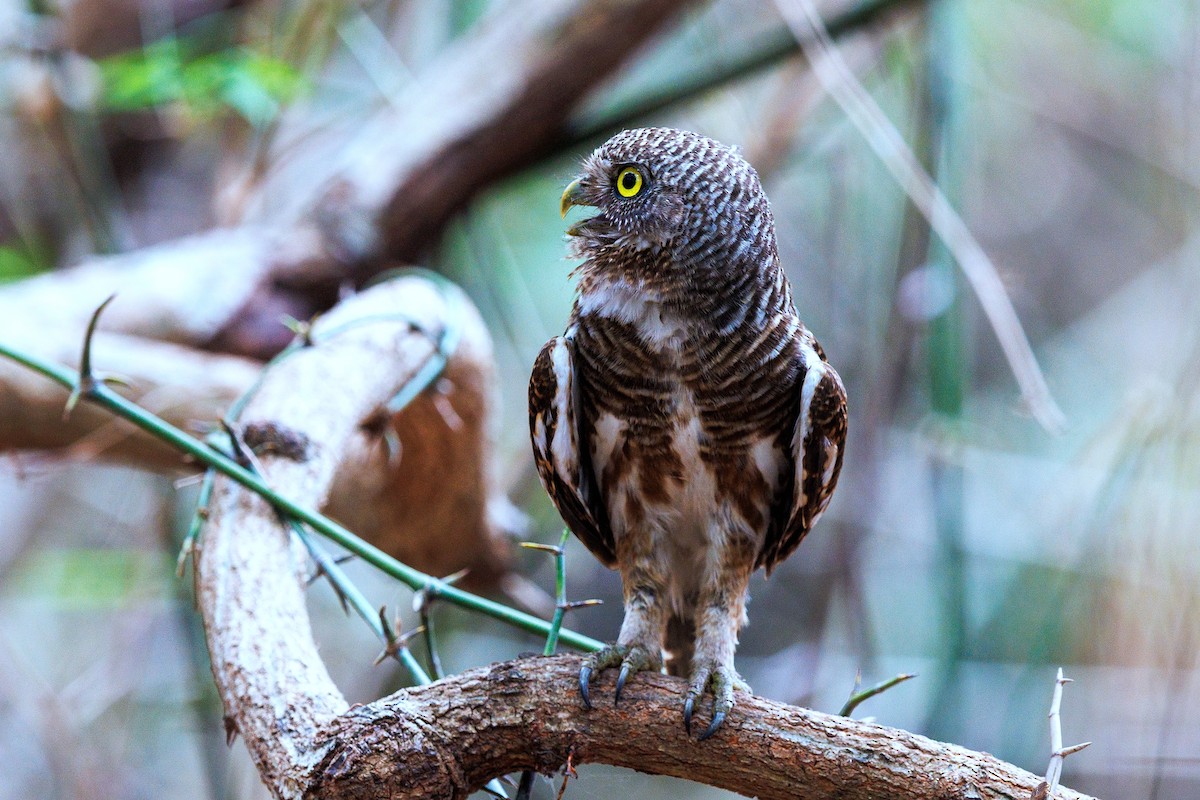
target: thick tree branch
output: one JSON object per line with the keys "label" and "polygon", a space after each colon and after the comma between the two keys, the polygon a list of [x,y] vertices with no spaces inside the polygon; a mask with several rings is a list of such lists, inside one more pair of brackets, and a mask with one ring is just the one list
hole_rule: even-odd
{"label": "thick tree branch", "polygon": [[[914,800],[961,798],[1027,800],[1040,778],[990,756],[895,729],[799,708],[744,694],[719,735],[702,743],[684,734],[680,700],[687,687],[682,679],[642,673],[626,687],[620,708],[599,702],[591,712],[582,709],[576,686],[580,660],[573,656],[524,659],[490,665],[345,712],[316,743],[325,753],[312,774],[306,797],[353,798],[400,796],[408,798],[460,797],[497,775],[531,767],[548,774],[561,768],[571,752],[574,763],[597,762],[692,780],[761,798],[843,800],[902,797]],[[1085,796],[1063,788],[1056,796],[1060,800],[1085,800]],[[605,696],[613,690],[611,672],[596,686]]]}
{"label": "thick tree branch", "polygon": [[[744,696],[718,736],[701,744],[684,734],[681,718],[682,681],[662,676],[637,676],[618,709],[601,703],[592,712],[582,709],[576,690],[578,662],[572,658],[531,659],[494,665],[352,709],[326,673],[310,630],[301,582],[303,556],[293,547],[278,515],[262,499],[223,481],[217,487],[197,561],[197,596],[205,620],[215,677],[232,727],[241,733],[268,786],[279,797],[461,797],[497,775],[527,767],[552,772],[573,752],[574,762],[595,761],[701,781],[764,797],[857,798],[1027,798],[1039,778],[990,757],[902,732]],[[322,503],[348,455],[371,445],[370,424],[380,406],[406,383],[434,351],[431,339],[400,321],[412,314],[424,331],[440,331],[455,312],[450,301],[424,280],[413,278],[382,286],[344,302],[317,324],[317,339],[340,327],[343,332],[326,344],[300,352],[271,369],[243,417],[248,423],[268,423],[311,443],[303,460],[265,453],[261,459],[268,483],[285,496]],[[611,675],[605,675],[596,691],[611,692]],[[1062,791],[1063,800],[1079,800],[1081,795]]]}

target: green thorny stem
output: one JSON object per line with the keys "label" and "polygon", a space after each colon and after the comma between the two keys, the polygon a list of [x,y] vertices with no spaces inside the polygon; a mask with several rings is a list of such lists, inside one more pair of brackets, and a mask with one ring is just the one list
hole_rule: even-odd
{"label": "green thorny stem", "polygon": [[[425,590],[456,605],[484,614],[531,633],[549,635],[551,623],[497,602],[460,589],[405,564],[360,538],[338,523],[276,492],[259,476],[215,448],[199,440],[121,396],[93,376],[51,363],[0,342],[0,354],[58,383],[86,400],[106,409],[259,495],[292,520],[304,524],[349,552],[416,591]],[[599,650],[603,643],[573,631],[560,629],[559,638],[568,645],[586,651]],[[94,330],[94,320],[103,309],[102,305],[97,311],[89,330]],[[85,351],[90,349],[90,337],[85,343]]]}
{"label": "green thorny stem", "polygon": [[[555,594],[556,604],[543,652],[544,657],[555,654],[563,622],[567,611],[577,607],[599,604],[599,600],[589,600],[572,603],[566,600],[565,549],[570,537],[570,529],[564,528],[558,546],[527,542],[521,545],[526,548],[551,553],[555,560]],[[531,794],[534,772],[526,769],[521,775],[515,800],[528,800]],[[568,771],[564,776],[563,783],[565,789],[567,775],[572,774]]]}
{"label": "green thorny stem", "polygon": [[564,528],[559,544],[555,546],[537,545],[533,543],[525,543],[524,546],[552,553],[555,560],[555,591],[556,605],[547,636],[543,651],[543,656],[550,656],[556,653],[559,635],[568,605],[566,600],[565,583],[565,547],[569,538],[569,529]]}
{"label": "green thorny stem", "polygon": [[892,688],[897,685],[916,677],[916,673],[901,673],[891,678],[874,685],[866,689],[860,690],[861,682],[861,673],[857,673],[855,683],[850,696],[837,714],[848,718],[861,703]]}

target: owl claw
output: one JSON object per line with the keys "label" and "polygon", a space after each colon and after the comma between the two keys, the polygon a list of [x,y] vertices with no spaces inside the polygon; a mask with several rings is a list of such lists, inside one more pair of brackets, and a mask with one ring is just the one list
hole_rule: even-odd
{"label": "owl claw", "polygon": [[614,697],[614,707],[618,704],[624,686],[631,672],[631,666],[627,659],[622,665],[621,669],[616,682]]}
{"label": "owl claw", "polygon": [[592,667],[585,663],[580,669],[578,682],[580,694],[584,705],[589,711],[593,707],[590,699],[589,688],[589,683],[592,672]]}
{"label": "owl claw", "polygon": [[726,717],[726,712],[718,710],[714,715],[706,731],[699,736],[697,741],[704,741],[716,733],[723,723]]}
{"label": "owl claw", "polygon": [[581,697],[586,708],[592,708],[590,696],[590,681],[593,674],[617,665],[621,667],[616,683],[614,706],[618,703],[628,679],[638,672],[661,667],[661,656],[656,657],[648,648],[638,645],[611,644],[594,653],[586,659],[579,673],[579,687]]}
{"label": "owl claw", "polygon": [[691,734],[691,724],[696,699],[706,693],[711,692],[713,696],[713,717],[705,731],[698,737],[697,741],[703,741],[711,737],[721,728],[734,705],[733,693],[735,689],[749,689],[732,667],[710,662],[694,665],[684,706],[684,721],[687,732]]}

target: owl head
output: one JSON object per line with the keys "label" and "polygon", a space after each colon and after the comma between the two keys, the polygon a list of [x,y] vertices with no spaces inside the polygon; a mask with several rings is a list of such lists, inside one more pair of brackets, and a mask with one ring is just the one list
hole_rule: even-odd
{"label": "owl head", "polygon": [[593,152],[584,162],[581,174],[565,190],[560,204],[563,216],[571,206],[594,206],[598,213],[573,225],[568,231],[576,255],[586,258],[628,250],[670,249],[682,261],[737,242],[746,232],[758,233],[773,229],[769,206],[754,169],[733,149],[699,134],[668,128],[645,128],[619,132]]}

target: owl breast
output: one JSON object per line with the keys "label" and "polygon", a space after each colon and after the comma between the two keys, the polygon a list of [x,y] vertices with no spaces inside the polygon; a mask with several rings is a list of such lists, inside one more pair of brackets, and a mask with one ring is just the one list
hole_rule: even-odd
{"label": "owl breast", "polygon": [[785,459],[776,434],[757,428],[742,430],[726,424],[730,399],[741,387],[717,385],[714,378],[723,374],[718,364],[707,363],[695,340],[704,323],[643,287],[616,280],[580,296],[575,323],[567,334],[576,341],[585,418],[592,421],[585,431],[594,473],[619,548],[632,550],[667,577],[672,607],[680,614],[689,608],[705,569],[704,560],[736,543],[757,552],[762,542]]}

